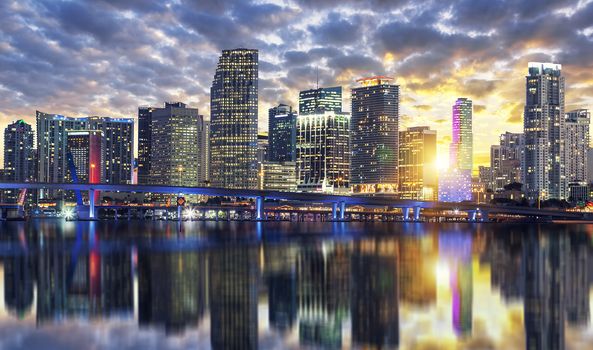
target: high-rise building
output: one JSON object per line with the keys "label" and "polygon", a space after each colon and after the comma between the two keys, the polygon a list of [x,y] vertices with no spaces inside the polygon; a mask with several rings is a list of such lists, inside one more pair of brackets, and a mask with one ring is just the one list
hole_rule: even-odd
{"label": "high-rise building", "polygon": [[331,111],[325,111],[314,114],[300,114],[297,118],[297,157],[298,189],[304,191],[325,192],[344,191],[349,189],[350,179],[350,115],[347,113]]}
{"label": "high-rise building", "polygon": [[525,155],[525,164],[524,175],[527,198],[532,201],[539,199],[546,199],[551,198],[562,199],[566,198],[567,184],[565,170],[564,134],[565,130],[564,101],[564,91],[565,82],[561,72],[561,65],[552,63],[529,62],[528,67],[528,74],[526,78],[526,99],[524,115]]}
{"label": "high-rise building", "polygon": [[269,143],[269,138],[267,134],[263,133],[259,133],[257,137],[257,150],[256,157],[258,165],[258,166],[268,159]]}
{"label": "high-rise building", "polygon": [[587,155],[587,183],[592,183],[593,181],[593,148],[588,148]]}
{"label": "high-rise building", "polygon": [[297,190],[296,162],[269,162],[265,161],[260,164],[260,184],[259,188],[264,190],[285,191],[293,192]]}
{"label": "high-rise building", "polygon": [[452,108],[452,138],[450,156],[450,165],[456,169],[465,170],[472,170],[473,164],[473,144],[472,121],[472,100],[465,98],[458,98]]}
{"label": "high-rise building", "polygon": [[[77,179],[79,183],[101,183],[105,182],[105,139],[102,131],[98,130],[83,130],[79,131],[67,131],[67,153],[71,155],[76,172]],[[71,181],[74,181],[74,176],[69,170],[68,174]]]}
{"label": "high-rise building", "polygon": [[399,132],[399,184],[398,186],[401,199],[429,200],[436,200],[438,196],[438,183],[436,167],[436,160],[437,132],[427,127],[422,126],[420,127],[411,127],[404,131]]}
{"label": "high-rise building", "polygon": [[342,89],[340,85],[335,87],[323,88],[324,87],[302,91],[299,94],[299,114],[308,114],[326,111],[335,112],[342,112]]}
{"label": "high-rise building", "polygon": [[284,104],[281,104],[277,106],[269,109],[269,148],[267,161],[276,162],[294,162],[296,159],[296,123],[297,113],[293,112],[292,107]]}
{"label": "high-rise building", "polygon": [[155,108],[142,106],[138,108],[138,173],[137,175],[139,184],[150,184],[151,146],[152,122],[152,113]]}
{"label": "high-rise building", "polygon": [[22,120],[18,120],[13,123],[8,125],[4,131],[4,177],[3,181],[12,182],[26,182],[35,181],[36,177],[35,170],[35,162],[36,164],[34,145],[34,134],[31,126]]}
{"label": "high-rise building", "polygon": [[198,134],[199,156],[198,182],[200,186],[210,184],[210,121],[205,121],[203,116],[199,118],[198,129]]}
{"label": "high-rise building", "polygon": [[565,120],[565,149],[566,153],[565,158],[566,162],[565,167],[567,182],[579,182],[587,180],[587,175],[588,163],[587,154],[589,147],[590,137],[589,133],[590,119],[590,112],[585,109],[578,109],[566,113]]}
{"label": "high-rise building", "polygon": [[216,187],[235,188],[257,188],[257,158],[258,96],[258,51],[249,49],[223,50],[218,63],[211,89],[211,133],[210,140],[212,185]]}
{"label": "high-rise building", "polygon": [[355,192],[386,192],[393,193],[397,191],[398,177],[398,157],[399,86],[391,83],[392,78],[381,76],[358,79],[360,86],[352,90],[352,110],[351,133],[352,150],[351,169],[351,180]]}
{"label": "high-rise building", "polygon": [[470,170],[448,169],[450,170],[444,171],[439,173],[438,184],[438,200],[442,202],[457,202],[468,201],[472,199],[471,190],[472,179]]}
{"label": "high-rise building", "polygon": [[177,186],[199,186],[204,180],[199,177],[201,172],[200,167],[201,151],[199,146],[200,134],[199,130],[203,129],[204,118],[199,113],[197,108],[190,108],[180,102],[174,103],[165,103],[164,108],[156,108],[152,110],[151,117],[152,121],[150,167],[150,182],[154,184]]}
{"label": "high-rise building", "polygon": [[500,135],[500,145],[491,145],[491,151],[490,158],[491,164],[490,168],[492,173],[491,178],[491,182],[487,184],[487,187],[495,191],[502,191],[505,185],[515,182],[522,183],[522,174],[521,167],[523,162],[524,152],[524,134],[507,132]]}
{"label": "high-rise building", "polygon": [[86,118],[71,118],[55,114],[50,114],[36,111],[37,134],[38,176],[37,180],[40,182],[53,183],[62,183],[67,181],[68,166],[66,154],[67,140],[67,131],[83,130],[87,128]]}
{"label": "high-rise building", "polygon": [[134,120],[130,118],[114,118],[93,116],[88,118],[88,128],[92,130],[102,130],[105,142],[105,182],[113,184],[131,184],[132,182],[134,151]]}

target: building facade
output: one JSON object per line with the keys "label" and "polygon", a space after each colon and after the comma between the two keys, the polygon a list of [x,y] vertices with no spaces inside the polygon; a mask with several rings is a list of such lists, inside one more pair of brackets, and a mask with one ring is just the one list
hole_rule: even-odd
{"label": "building facade", "polygon": [[355,192],[372,193],[381,192],[396,193],[398,180],[398,161],[399,155],[398,146],[399,102],[399,86],[391,83],[392,78],[381,76],[358,79],[360,86],[352,90],[352,110],[351,133],[352,150],[351,169],[351,181]]}
{"label": "building facade", "polygon": [[529,62],[528,67],[528,74],[526,78],[526,101],[524,115],[525,154],[525,164],[524,175],[527,197],[531,201],[550,198],[565,199],[567,195],[567,184],[565,170],[565,156],[564,143],[565,121],[564,111],[565,95],[565,82],[561,72],[561,65],[552,63]]}
{"label": "building facade", "polygon": [[325,111],[317,114],[300,114],[297,118],[297,157],[298,189],[304,191],[325,192],[348,191],[350,184],[350,115],[346,113]]}
{"label": "building facade", "polygon": [[180,102],[165,103],[164,108],[157,108],[153,109],[151,117],[152,122],[151,143],[150,183],[155,184],[177,186],[200,186],[200,165],[201,151],[199,145],[199,131],[204,121],[197,108],[190,108]]}
{"label": "building facade", "polygon": [[472,170],[473,166],[473,144],[472,121],[473,108],[472,105],[472,100],[465,98],[458,98],[452,108],[452,138],[450,154],[450,165],[457,169],[464,170]]}
{"label": "building facade", "polygon": [[487,188],[491,189],[496,192],[504,190],[504,186],[514,182],[523,183],[522,174],[522,165],[524,162],[524,134],[507,132],[500,135],[500,145],[491,145],[490,156],[490,168],[492,172],[491,181],[487,184]]}
{"label": "building facade", "polygon": [[296,123],[297,113],[293,111],[291,106],[282,104],[269,109],[269,120],[268,124],[269,136],[269,143],[268,160],[272,162],[292,162],[296,161]]}
{"label": "building facade", "polygon": [[315,113],[319,111],[325,111],[342,112],[342,86],[335,86],[337,87],[319,88],[302,91],[299,94],[299,114],[308,114]]}
{"label": "building facade", "polygon": [[68,177],[71,182],[75,182],[75,178],[78,183],[105,183],[105,139],[102,130],[82,130],[80,131],[67,131],[67,157],[71,156],[76,173],[76,179],[72,173],[72,169],[69,165]]}
{"label": "building facade", "polygon": [[148,107],[144,106],[138,108],[138,156],[137,163],[138,161],[137,180],[139,184],[150,184],[151,146],[152,122],[152,113],[154,109],[153,107]]}
{"label": "building facade", "polygon": [[265,190],[282,191],[286,191],[293,192],[297,190],[296,162],[273,162],[265,161],[260,164],[260,184],[259,189]]}
{"label": "building facade", "polygon": [[565,167],[567,182],[582,182],[587,180],[588,162],[587,151],[588,153],[590,138],[589,132],[590,120],[590,112],[585,109],[578,109],[566,113],[565,120],[565,149],[566,153],[565,158],[566,162]]}
{"label": "building facade", "polygon": [[472,182],[471,170],[448,169],[450,170],[444,171],[439,173],[438,186],[438,200],[442,202],[459,202],[472,200],[471,186]]}
{"label": "building facade", "polygon": [[257,188],[257,161],[256,156],[257,148],[258,108],[258,51],[247,49],[236,49],[232,50],[223,50],[219,60],[211,89],[211,133],[210,140],[212,185],[216,187],[235,188]]}
{"label": "building facade", "polygon": [[427,200],[437,200],[438,196],[438,178],[436,168],[437,142],[437,132],[427,127],[421,126],[419,127],[411,127],[404,131],[399,131],[399,182],[398,186],[399,190],[400,198],[404,199]]}
{"label": "building facade", "polygon": [[22,120],[18,120],[8,125],[4,131],[4,177],[3,181],[10,182],[32,182],[36,180],[36,153],[34,149],[34,134],[31,125]]}
{"label": "building facade", "polygon": [[105,182],[113,184],[131,184],[133,175],[134,149],[134,120],[129,118],[114,118],[93,116],[88,118],[88,128],[92,130],[101,130],[105,141],[105,162],[104,166],[105,170]]}

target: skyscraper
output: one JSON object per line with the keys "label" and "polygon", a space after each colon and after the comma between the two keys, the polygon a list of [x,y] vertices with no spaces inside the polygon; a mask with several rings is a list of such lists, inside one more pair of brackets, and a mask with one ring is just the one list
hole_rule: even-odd
{"label": "skyscraper", "polygon": [[198,128],[199,161],[198,182],[200,186],[210,184],[210,121],[205,121],[202,115],[199,119]]}
{"label": "skyscraper", "polygon": [[18,120],[8,125],[4,131],[4,181],[11,182],[27,182],[34,181],[36,177],[35,170],[35,152],[33,148],[34,142],[34,134],[31,126],[22,120]]}
{"label": "skyscraper", "polygon": [[590,137],[589,133],[590,119],[590,112],[585,109],[578,109],[566,113],[565,120],[565,149],[566,153],[565,158],[566,162],[565,166],[567,182],[579,182],[587,180],[587,173],[588,163],[587,154],[589,147]]}
{"label": "skyscraper", "polygon": [[436,158],[437,132],[427,127],[421,126],[419,127],[411,127],[404,131],[399,132],[399,167],[398,171],[399,175],[399,192],[402,199],[431,200],[436,200],[438,196],[438,184],[436,168]]}
{"label": "skyscraper", "polygon": [[344,191],[349,188],[350,178],[350,114],[332,111],[325,111],[314,114],[300,114],[297,118],[297,155],[298,189],[305,191],[324,192]]}
{"label": "skyscraper", "polygon": [[528,74],[526,78],[526,101],[524,115],[525,152],[525,163],[524,176],[528,200],[532,200],[553,198],[560,199],[566,198],[567,184],[565,173],[564,134],[565,130],[564,101],[564,78],[561,73],[561,65],[552,63],[529,62],[528,67]]}
{"label": "skyscraper", "polygon": [[294,162],[296,159],[296,122],[297,114],[293,112],[292,107],[284,104],[281,104],[277,106],[269,109],[269,143],[268,160],[272,162]]}
{"label": "skyscraper", "polygon": [[522,183],[522,173],[521,169],[524,155],[524,134],[507,132],[500,135],[500,145],[491,145],[490,159],[491,163],[490,167],[491,171],[491,182],[487,184],[487,187],[495,191],[502,191],[505,185],[515,182]]}
{"label": "skyscraper", "polygon": [[[67,131],[67,153],[71,155],[76,171],[76,175],[79,183],[101,183],[105,182],[105,141],[102,130],[82,130],[80,131]],[[75,178],[69,170],[68,174],[71,182]]]}
{"label": "skyscraper", "polygon": [[130,118],[116,118],[92,116],[88,118],[88,128],[92,130],[102,130],[105,143],[105,182],[113,184],[131,184],[132,180],[134,149],[134,120]]}
{"label": "skyscraper", "polygon": [[455,168],[461,170],[467,170],[471,171],[473,166],[473,145],[472,122],[472,100],[465,98],[458,98],[452,108],[452,137],[450,157],[450,165]]}
{"label": "skyscraper", "polygon": [[152,113],[155,108],[143,106],[138,108],[138,184],[150,184],[151,146],[152,122]]}
{"label": "skyscraper", "polygon": [[150,182],[156,184],[178,186],[200,186],[200,168],[201,150],[199,146],[200,135],[199,130],[203,129],[204,117],[198,113],[198,108],[188,108],[184,103],[176,102],[172,103],[165,103],[164,108],[154,108],[151,113],[151,130]]}
{"label": "skyscraper", "polygon": [[397,191],[398,177],[398,157],[399,86],[391,83],[392,78],[381,76],[359,79],[360,86],[352,90],[352,121],[351,125],[352,151],[351,167],[352,183],[355,187],[355,192],[386,192],[393,193]]}
{"label": "skyscraper", "polygon": [[210,138],[212,183],[214,187],[239,188],[257,188],[257,161],[256,157],[257,149],[258,99],[258,50],[242,49],[223,50],[218,63],[211,89],[211,134]]}
{"label": "skyscraper", "polygon": [[319,111],[329,111],[342,112],[342,89],[340,85],[335,87],[323,88],[319,88],[302,91],[299,94],[299,114],[306,114],[315,113]]}

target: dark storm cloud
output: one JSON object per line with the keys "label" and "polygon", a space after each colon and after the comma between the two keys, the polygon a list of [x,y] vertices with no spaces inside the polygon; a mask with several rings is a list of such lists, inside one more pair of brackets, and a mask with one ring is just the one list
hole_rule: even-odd
{"label": "dark storm cloud", "polygon": [[338,13],[332,12],[326,18],[321,25],[315,26],[309,26],[309,30],[313,35],[317,43],[324,44],[328,43],[346,45],[355,44],[351,38],[360,38],[361,20],[359,17],[355,16],[349,19],[345,18]]}

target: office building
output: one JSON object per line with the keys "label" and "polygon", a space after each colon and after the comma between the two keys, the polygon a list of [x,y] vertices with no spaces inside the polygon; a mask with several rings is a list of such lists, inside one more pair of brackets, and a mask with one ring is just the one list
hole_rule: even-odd
{"label": "office building", "polygon": [[323,88],[324,87],[302,91],[299,94],[299,114],[308,114],[326,111],[335,112],[342,112],[342,89],[340,85],[335,87]]}
{"label": "office building", "polygon": [[210,184],[210,121],[205,121],[203,117],[199,118],[198,129],[198,145],[199,149],[198,182],[200,186],[206,186]]}
{"label": "office building", "polygon": [[36,153],[34,149],[34,134],[31,126],[22,120],[18,120],[8,125],[4,131],[4,177],[3,181],[10,182],[30,182],[35,181],[36,177],[36,157]]}
{"label": "office building", "polygon": [[70,165],[68,175],[70,182],[87,183],[105,183],[105,139],[102,131],[98,130],[83,130],[79,131],[67,131],[67,157],[71,156],[76,173],[76,178],[72,172]]}
{"label": "office building", "polygon": [[143,106],[138,108],[138,167],[137,178],[139,184],[150,184],[151,147],[152,121],[152,113],[155,108]]}
{"label": "office building", "polygon": [[471,188],[472,179],[470,170],[448,169],[450,170],[443,171],[439,173],[438,186],[438,200],[442,202],[456,202],[469,201],[472,199]]}
{"label": "office building", "polygon": [[259,188],[263,190],[286,191],[293,192],[297,190],[296,162],[271,162],[265,161],[260,164],[260,184]]}
{"label": "office building", "polygon": [[258,99],[258,51],[247,49],[223,50],[218,63],[211,89],[211,133],[210,140],[212,184],[214,187],[237,188],[257,188],[257,157]]}
{"label": "office building", "polygon": [[258,165],[258,166],[268,159],[269,142],[269,138],[267,134],[263,133],[259,133],[257,136],[257,150],[256,157]]}
{"label": "office building", "polygon": [[561,64],[530,62],[528,66],[528,74],[526,78],[526,99],[524,115],[525,153],[525,164],[524,175],[527,198],[531,201],[550,198],[565,199],[567,195],[567,184],[565,170],[565,161],[564,138],[565,126],[564,103],[565,82],[561,72]]}
{"label": "office building", "polygon": [[296,159],[296,123],[297,113],[293,111],[291,106],[282,104],[269,109],[269,120],[268,124],[269,128],[269,148],[267,160],[274,162],[294,162]]}
{"label": "office building", "polygon": [[436,157],[437,133],[429,127],[412,127],[404,131],[399,132],[399,186],[398,184],[400,198],[404,199],[427,200],[436,200],[438,196],[438,183],[436,167]]}
{"label": "office building", "polygon": [[393,193],[397,192],[398,176],[398,158],[399,86],[392,83],[392,78],[381,76],[358,79],[359,87],[352,89],[352,110],[351,133],[352,152],[351,167],[351,182],[355,192],[370,193],[386,192]]}
{"label": "office building", "polygon": [[190,108],[180,102],[165,103],[164,108],[156,108],[152,110],[151,116],[152,126],[151,139],[150,182],[156,184],[174,186],[199,186],[203,180],[199,178],[201,153],[199,145],[200,135],[199,130],[203,129],[204,118],[199,113],[197,108]]}
{"label": "office building", "polygon": [[590,112],[585,109],[578,109],[566,113],[565,120],[565,149],[566,153],[565,158],[565,169],[568,182],[578,182],[587,180],[588,162],[587,151],[588,153],[590,138],[589,132],[590,120]]}
{"label": "office building", "polygon": [[450,165],[455,168],[462,170],[472,170],[473,166],[473,144],[472,121],[472,100],[465,98],[458,98],[452,108],[452,138],[450,154]]}
{"label": "office building", "polygon": [[487,184],[487,188],[497,191],[503,191],[505,185],[515,182],[522,183],[522,174],[521,167],[523,162],[524,152],[524,134],[507,132],[500,135],[500,145],[491,145],[490,159],[491,163],[490,168],[492,172],[491,182]]}
{"label": "office building", "polygon": [[570,182],[568,185],[569,189],[569,193],[568,200],[573,203],[583,203],[590,200],[590,194],[589,185],[585,182]]}
{"label": "office building", "polygon": [[91,130],[101,130],[103,134],[105,143],[105,182],[112,184],[132,184],[134,149],[134,120],[130,118],[114,118],[93,116],[88,118],[88,128]]}
{"label": "office building", "polygon": [[350,183],[350,115],[346,113],[329,111],[312,114],[300,114],[297,118],[297,157],[298,189],[302,191],[323,192],[341,192],[348,191]]}

